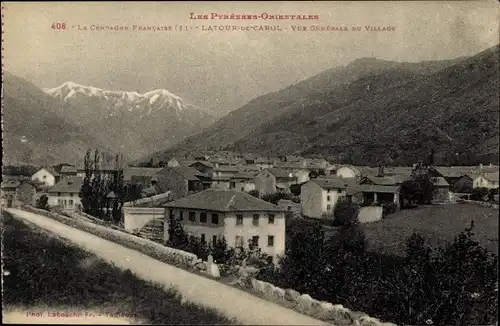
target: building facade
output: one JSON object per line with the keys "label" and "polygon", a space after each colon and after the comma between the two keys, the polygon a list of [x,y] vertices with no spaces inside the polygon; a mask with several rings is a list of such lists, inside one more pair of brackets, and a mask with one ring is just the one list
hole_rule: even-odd
{"label": "building facade", "polygon": [[214,241],[218,236],[224,236],[229,246],[239,250],[248,249],[251,244],[258,246],[262,253],[267,253],[276,263],[278,256],[283,255],[285,251],[285,225],[284,210],[276,205],[264,201],[239,191],[208,189],[199,193],[165,204],[165,241],[168,241],[168,227],[172,218],[180,222],[188,233],[196,236],[208,242]]}

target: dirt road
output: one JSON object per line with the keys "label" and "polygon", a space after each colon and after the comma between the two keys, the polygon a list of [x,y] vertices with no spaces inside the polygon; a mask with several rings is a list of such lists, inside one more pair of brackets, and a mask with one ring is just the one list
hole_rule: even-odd
{"label": "dirt road", "polygon": [[217,309],[230,317],[237,318],[242,324],[277,325],[328,325],[328,323],[309,317],[271,302],[259,298],[237,289],[191,273],[159,261],[137,251],[132,250],[88,233],[68,226],[43,216],[12,208],[6,209],[15,217],[32,223],[43,229],[47,230],[69,240],[82,248],[87,250],[123,269],[129,269],[142,279],[157,282],[166,286],[172,285],[178,288],[186,300],[208,307]]}

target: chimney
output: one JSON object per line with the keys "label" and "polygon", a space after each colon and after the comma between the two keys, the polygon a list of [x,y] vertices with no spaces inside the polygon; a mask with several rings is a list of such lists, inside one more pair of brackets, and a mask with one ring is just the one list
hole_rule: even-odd
{"label": "chimney", "polygon": [[378,175],[376,176],[380,177],[384,177],[384,166],[379,166],[378,171]]}

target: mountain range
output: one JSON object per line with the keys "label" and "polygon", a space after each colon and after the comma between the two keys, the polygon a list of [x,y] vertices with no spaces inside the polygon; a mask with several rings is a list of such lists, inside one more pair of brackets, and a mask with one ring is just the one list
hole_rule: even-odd
{"label": "mountain range", "polygon": [[264,155],[298,154],[306,156],[324,156],[334,161],[362,165],[408,165],[427,158],[433,152],[434,164],[469,164],[498,162],[499,93],[498,64],[499,45],[473,56],[449,60],[412,63],[386,61],[373,58],[360,58],[343,67],[333,68],[280,91],[263,95],[227,115],[208,128],[171,147],[144,158],[143,163],[150,159],[163,160],[192,151],[209,150],[229,150],[258,153]]}
{"label": "mountain range", "polygon": [[178,142],[213,123],[215,119],[212,115],[188,104],[179,97],[162,88],[141,94],[137,92],[103,90],[95,87],[81,85],[69,81],[58,87],[42,90],[25,80],[6,72],[4,76],[4,162],[17,163],[47,164],[58,163],[64,160],[70,163],[81,159],[88,148],[99,148],[115,152],[124,152],[126,159],[133,160]]}

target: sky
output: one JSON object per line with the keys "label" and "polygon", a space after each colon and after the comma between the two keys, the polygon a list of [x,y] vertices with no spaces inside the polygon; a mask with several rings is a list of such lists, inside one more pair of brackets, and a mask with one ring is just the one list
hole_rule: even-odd
{"label": "sky", "polygon": [[[3,3],[4,29],[3,45],[4,69],[43,88],[56,87],[67,81],[106,89],[144,92],[155,89],[166,89],[199,108],[224,112],[236,109],[258,96],[277,91],[327,69],[343,65],[361,57],[376,57],[380,59],[400,61],[414,61],[448,59],[473,55],[499,43],[499,4],[495,1],[411,1],[299,2],[288,2],[80,2],[35,2]],[[261,19],[244,20],[190,19],[190,13],[199,14],[252,14],[259,15]],[[207,26],[280,26],[283,31],[209,31]],[[318,15],[318,20],[274,20],[261,18],[279,14],[298,15]],[[170,26],[175,30],[146,31],[132,30],[133,26]],[[91,25],[129,27],[128,31],[90,30]],[[311,26],[348,28],[348,31],[311,31]],[[366,31],[366,26],[395,27],[390,31]],[[308,31],[294,31],[292,26],[306,26]],[[51,27],[57,23],[66,25],[66,29],[56,29]],[[352,31],[352,27],[361,27],[361,31]],[[188,30],[174,29],[176,25]]]}

